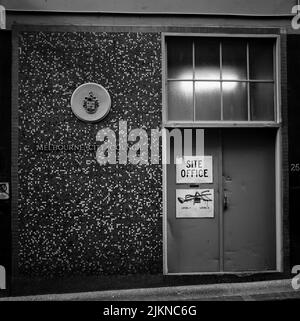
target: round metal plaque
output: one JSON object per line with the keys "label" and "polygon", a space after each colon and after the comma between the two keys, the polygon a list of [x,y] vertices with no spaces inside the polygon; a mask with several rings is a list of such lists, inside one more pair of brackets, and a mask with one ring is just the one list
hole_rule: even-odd
{"label": "round metal plaque", "polygon": [[109,94],[107,90],[102,86],[98,84],[94,83],[85,83],[76,88],[72,95],[71,100],[71,107],[74,114],[81,120],[88,122],[95,122],[99,121],[105,117],[108,113],[110,109],[111,105],[111,99]]}

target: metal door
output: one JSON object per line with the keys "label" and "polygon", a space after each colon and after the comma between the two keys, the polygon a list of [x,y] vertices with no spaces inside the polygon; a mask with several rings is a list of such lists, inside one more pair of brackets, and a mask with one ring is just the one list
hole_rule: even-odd
{"label": "metal door", "polygon": [[[211,155],[213,158],[213,184],[201,184],[201,188],[206,189],[214,189],[214,218],[176,218],[176,189],[194,189],[200,186],[193,184],[176,184],[176,165],[172,164],[167,166],[167,247],[167,263],[168,273],[218,272],[220,267],[219,227],[219,217],[220,213],[219,208],[219,159],[220,148],[218,131],[212,130],[205,130],[204,141],[205,139],[204,151],[205,155]],[[193,139],[190,155],[196,155],[195,139]],[[174,153],[174,148],[171,144],[171,161]]]}
{"label": "metal door", "polygon": [[223,170],[224,207],[223,211],[224,233],[224,271],[254,271],[276,270],[276,221],[275,190],[275,131],[268,129],[227,129],[222,132]]}
{"label": "metal door", "polygon": [[[276,236],[275,191],[275,131],[268,129],[205,129],[204,140],[204,154],[213,157],[213,184],[176,184],[176,165],[172,164],[168,165],[166,172],[167,184],[166,253],[166,267],[167,273],[184,273],[255,271],[276,270]],[[214,189],[214,216],[210,218],[176,218],[176,189],[194,190],[195,188]],[[191,148],[191,155],[195,155],[194,141]],[[171,158],[175,148],[171,145]]]}

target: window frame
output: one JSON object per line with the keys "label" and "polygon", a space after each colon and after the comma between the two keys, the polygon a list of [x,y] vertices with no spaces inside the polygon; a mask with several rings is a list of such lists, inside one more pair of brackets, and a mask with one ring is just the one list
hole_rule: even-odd
{"label": "window frame", "polygon": [[[282,119],[281,120],[280,77],[280,35],[276,34],[235,34],[213,33],[204,33],[164,32],[162,35],[162,121],[163,127],[167,127],[171,128],[176,127],[214,127],[280,127]],[[273,63],[274,73],[274,120],[269,121],[261,120],[263,121],[245,120],[205,120],[201,121],[197,120],[191,121],[174,121],[168,119],[168,97],[167,54],[166,37],[192,37],[213,38],[211,37],[220,38],[240,38],[244,40],[257,38],[258,39],[274,39],[273,55],[274,59]],[[248,81],[247,86],[248,88],[251,82]],[[247,96],[249,97],[249,88]],[[250,109],[248,106],[248,113]]]}

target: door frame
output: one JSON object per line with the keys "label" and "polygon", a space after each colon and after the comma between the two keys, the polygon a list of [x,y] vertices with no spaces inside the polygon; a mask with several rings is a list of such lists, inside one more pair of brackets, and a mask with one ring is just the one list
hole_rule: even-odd
{"label": "door frame", "polygon": [[[283,183],[282,134],[281,87],[280,89],[281,79],[281,38],[279,34],[239,34],[217,33],[181,33],[163,32],[161,39],[162,61],[162,157],[162,168],[163,230],[163,275],[170,275],[242,275],[283,272]],[[188,128],[186,127],[202,129],[211,128],[277,128],[275,144],[275,189],[276,209],[275,213],[276,217],[276,270],[250,271],[240,271],[196,272],[172,273],[168,272],[167,256],[168,252],[167,245],[167,167],[166,163],[167,157],[167,139],[165,129],[170,130],[174,128]],[[167,92],[166,88],[167,82],[167,67],[166,69],[167,53],[165,43],[165,36],[188,36],[211,37],[229,37],[252,38],[271,38],[275,39],[274,55],[275,85],[274,101],[275,105],[275,121],[221,121],[169,122],[167,118]],[[221,218],[220,222],[221,232],[220,237],[223,237],[223,219]],[[220,203],[223,199],[223,190],[220,188]],[[221,215],[223,218],[222,206],[220,206]]]}

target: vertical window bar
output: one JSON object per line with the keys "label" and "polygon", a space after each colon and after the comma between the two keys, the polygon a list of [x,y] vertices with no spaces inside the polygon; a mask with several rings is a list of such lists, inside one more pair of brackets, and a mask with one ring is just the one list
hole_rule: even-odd
{"label": "vertical window bar", "polygon": [[277,97],[278,93],[278,83],[277,78],[278,73],[277,66],[280,66],[277,63],[277,41],[275,41],[275,42],[273,45],[273,83],[274,101],[274,121],[276,121],[277,123],[279,113],[278,112],[278,101]]}
{"label": "vertical window bar", "polygon": [[250,100],[250,70],[249,53],[249,42],[247,41],[246,51],[247,61],[247,97],[248,115],[248,121],[252,120],[251,119]]}
{"label": "vertical window bar", "polygon": [[220,41],[220,88],[221,104],[221,118],[222,122],[224,118],[223,115],[223,87],[222,76],[223,72],[222,67],[222,41]]}
{"label": "vertical window bar", "polygon": [[163,58],[163,71],[164,89],[164,93],[163,98],[165,101],[165,121],[168,121],[169,119],[169,107],[168,98],[168,94],[167,94],[169,89],[168,86],[169,81],[168,80],[168,72],[167,68],[168,64],[168,49],[167,40],[168,39],[164,38],[164,46],[165,50]]}
{"label": "vertical window bar", "polygon": [[196,106],[195,89],[195,42],[193,39],[192,46],[192,61],[193,67],[192,65],[193,71],[193,120],[194,122],[196,118],[195,115],[196,111],[195,110],[196,108],[195,104]]}

